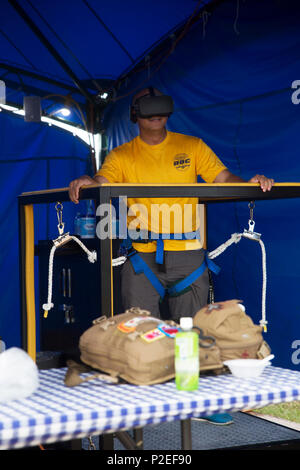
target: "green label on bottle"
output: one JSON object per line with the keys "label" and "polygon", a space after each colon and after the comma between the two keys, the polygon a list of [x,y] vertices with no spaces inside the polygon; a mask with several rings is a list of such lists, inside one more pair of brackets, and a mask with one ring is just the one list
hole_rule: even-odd
{"label": "green label on bottle", "polygon": [[198,389],[199,373],[199,359],[198,336],[195,332],[182,332],[176,335],[175,344],[175,374],[176,372],[175,380],[177,389],[182,390],[190,391]]}

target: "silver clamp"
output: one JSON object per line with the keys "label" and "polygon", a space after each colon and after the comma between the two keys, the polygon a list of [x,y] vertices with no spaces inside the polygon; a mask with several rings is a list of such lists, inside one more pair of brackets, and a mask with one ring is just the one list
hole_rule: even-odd
{"label": "silver clamp", "polygon": [[60,235],[57,239],[53,240],[53,244],[57,247],[59,247],[69,242],[72,238],[69,233],[68,231],[67,233],[63,234]]}
{"label": "silver clamp", "polygon": [[244,229],[244,231],[242,235],[243,237],[251,239],[257,241],[259,241],[261,237],[261,234],[257,232],[254,231],[255,223],[253,217],[253,213],[255,205],[255,204],[252,200],[248,205],[250,212],[250,218],[248,222],[248,230]]}

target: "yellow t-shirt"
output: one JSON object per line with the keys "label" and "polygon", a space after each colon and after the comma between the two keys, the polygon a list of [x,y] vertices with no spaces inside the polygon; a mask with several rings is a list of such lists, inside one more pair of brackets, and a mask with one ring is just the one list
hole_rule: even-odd
{"label": "yellow t-shirt", "polygon": [[[199,138],[168,131],[164,141],[156,145],[148,145],[139,136],[128,142],[112,150],[107,156],[101,168],[97,173],[112,183],[167,184],[180,183],[185,184],[196,183],[198,174],[208,183],[212,183],[218,174],[226,168],[211,149]],[[198,198],[129,198],[127,202],[129,207],[128,218],[128,229],[140,228],[157,233],[177,233],[190,232],[199,229]],[[192,240],[164,240],[164,249],[168,251],[177,251],[199,249],[202,245],[200,239]],[[156,241],[146,243],[134,243],[133,245],[136,250],[144,252],[154,252],[156,248]]]}

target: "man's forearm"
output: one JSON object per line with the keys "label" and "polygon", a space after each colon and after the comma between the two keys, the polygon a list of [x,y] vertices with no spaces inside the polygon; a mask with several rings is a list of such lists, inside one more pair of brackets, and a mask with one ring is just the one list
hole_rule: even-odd
{"label": "man's forearm", "polygon": [[[214,183],[236,183],[247,182],[246,180],[245,180],[226,169],[226,170],[221,171],[217,176],[214,181]],[[271,190],[274,183],[274,180],[271,178],[265,177],[267,176],[256,174],[258,175],[253,176],[248,182],[251,183],[258,183],[263,191],[269,191]]]}
{"label": "man's forearm", "polygon": [[93,178],[93,179],[97,184],[101,184],[108,183],[110,182],[104,177],[100,175],[95,175]]}
{"label": "man's forearm", "polygon": [[93,184],[100,184],[109,183],[109,181],[104,177],[99,175],[95,175],[93,178],[87,175],[83,175],[77,179],[72,181],[69,186],[69,196],[72,202],[73,202],[77,204],[79,203],[79,192],[81,187],[83,186],[87,186]]}
{"label": "man's forearm", "polygon": [[238,182],[236,183],[242,182],[246,182],[245,180],[238,176],[232,173],[228,170],[222,170],[217,176],[214,181],[216,183],[231,183]]}

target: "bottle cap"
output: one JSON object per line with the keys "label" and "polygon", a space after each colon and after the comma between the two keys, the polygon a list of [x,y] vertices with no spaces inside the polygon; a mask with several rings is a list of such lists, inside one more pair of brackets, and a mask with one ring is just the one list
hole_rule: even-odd
{"label": "bottle cap", "polygon": [[191,317],[181,317],[180,320],[180,327],[185,330],[188,330],[193,328],[193,318]]}

